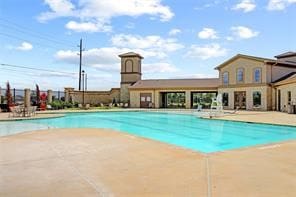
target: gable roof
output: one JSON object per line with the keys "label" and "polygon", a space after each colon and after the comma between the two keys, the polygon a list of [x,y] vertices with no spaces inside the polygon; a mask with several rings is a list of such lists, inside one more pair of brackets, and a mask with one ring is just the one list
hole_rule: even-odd
{"label": "gable roof", "polygon": [[143,58],[140,54],[133,52],[129,52],[127,53],[121,54],[118,56],[122,58],[123,57],[140,57],[142,60]]}
{"label": "gable roof", "polygon": [[276,83],[290,78],[294,76],[295,74],[296,76],[296,72],[292,72],[288,74],[272,82],[272,83]]}
{"label": "gable roof", "polygon": [[273,82],[275,86],[286,85],[284,84],[295,83],[296,85],[296,72],[291,72],[293,73],[290,73],[287,75],[279,79],[274,82]]}
{"label": "gable roof", "polygon": [[279,59],[282,58],[294,56],[296,56],[296,52],[289,51],[284,53],[283,53],[276,56],[275,57]]}
{"label": "gable roof", "polygon": [[218,70],[230,63],[236,60],[237,59],[242,58],[258,61],[262,62],[269,61],[274,61],[273,59],[265,58],[254,56],[246,55],[242,54],[238,54],[234,56],[221,64],[214,68]]}
{"label": "gable roof", "polygon": [[203,78],[201,79],[162,79],[144,80],[140,80],[136,82],[136,83],[129,87],[129,89],[154,89],[171,88],[175,88],[173,89],[180,88],[204,88],[202,89],[209,88],[217,88],[219,84],[219,78]]}
{"label": "gable roof", "polygon": [[296,68],[296,61],[289,60],[283,59],[279,59],[271,61],[266,61],[267,64],[271,64],[275,66],[280,66],[289,67]]}

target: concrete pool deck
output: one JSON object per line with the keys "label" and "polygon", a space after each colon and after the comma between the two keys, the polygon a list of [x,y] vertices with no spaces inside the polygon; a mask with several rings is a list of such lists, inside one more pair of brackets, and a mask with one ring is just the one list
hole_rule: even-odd
{"label": "concrete pool deck", "polygon": [[40,113],[36,113],[36,115],[35,116],[25,117],[11,117],[10,118],[9,113],[0,113],[0,121],[11,121],[22,120],[37,119],[54,118],[62,117],[65,115],[61,113],[57,114],[52,114]]}
{"label": "concrete pool deck", "polygon": [[271,111],[239,111],[234,114],[227,114],[221,117],[216,117],[211,119],[215,119],[226,120],[235,121],[239,121],[246,122],[259,123],[274,124],[279,125],[296,126],[296,114],[289,114],[281,112]]}
{"label": "concrete pool deck", "polygon": [[296,157],[294,157],[296,148],[296,140],[272,145],[241,149],[210,154],[203,154],[163,143],[110,130],[102,129],[56,129],[24,133],[0,138],[0,196],[220,196],[224,197],[239,196],[296,196]]}

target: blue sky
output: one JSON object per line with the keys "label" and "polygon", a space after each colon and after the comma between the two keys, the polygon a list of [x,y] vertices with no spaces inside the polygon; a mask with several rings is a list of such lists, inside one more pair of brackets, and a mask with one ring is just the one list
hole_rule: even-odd
{"label": "blue sky", "polygon": [[[83,38],[83,69],[88,73],[88,88],[92,90],[107,90],[113,87],[119,87],[120,80],[119,69],[120,63],[118,55],[125,52],[132,51],[139,53],[145,58],[143,62],[143,78],[182,78],[205,77],[217,77],[217,72],[212,68],[236,54],[240,53],[271,58],[276,55],[288,51],[296,51],[296,26],[293,21],[296,17],[296,0],[220,0],[206,1],[186,0],[182,1],[172,0],[128,0],[122,1],[112,0],[0,0],[0,40],[2,46],[0,50],[0,63],[12,65],[0,67],[0,86],[4,87],[6,81],[10,81],[12,87],[19,88],[34,88],[36,83],[43,89],[63,90],[65,86],[78,88],[78,66],[79,62],[78,49],[79,39]],[[31,67],[36,69],[27,69],[13,66],[20,66]]]}

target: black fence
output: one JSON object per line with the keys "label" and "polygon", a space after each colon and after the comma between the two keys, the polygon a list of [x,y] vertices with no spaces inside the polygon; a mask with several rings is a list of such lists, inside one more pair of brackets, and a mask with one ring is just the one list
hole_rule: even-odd
{"label": "black fence", "polygon": [[[20,105],[24,104],[24,99],[25,91],[22,89],[11,89],[12,101],[15,105]],[[65,99],[65,95],[64,91],[53,91],[52,94],[52,100],[54,101],[58,100],[60,101],[64,101]],[[31,94],[30,96],[32,106],[37,104],[37,97],[36,90],[30,90]],[[0,93],[1,99],[0,98],[1,103],[0,104],[6,104],[7,102],[6,93],[6,89],[1,89]],[[40,95],[44,93],[47,95],[47,91],[41,90],[40,93]]]}

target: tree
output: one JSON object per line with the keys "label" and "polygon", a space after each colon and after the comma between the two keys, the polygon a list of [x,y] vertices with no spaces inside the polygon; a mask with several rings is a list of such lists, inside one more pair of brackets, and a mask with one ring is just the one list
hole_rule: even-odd
{"label": "tree", "polygon": [[40,90],[38,84],[36,84],[36,105],[39,106],[40,106]]}
{"label": "tree", "polygon": [[10,107],[14,106],[13,105],[12,96],[9,82],[7,82],[6,85],[7,86],[6,89],[6,93],[7,107],[7,111],[10,111]]}

